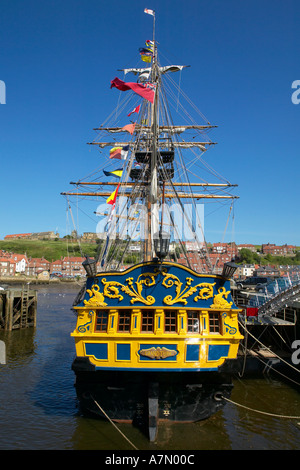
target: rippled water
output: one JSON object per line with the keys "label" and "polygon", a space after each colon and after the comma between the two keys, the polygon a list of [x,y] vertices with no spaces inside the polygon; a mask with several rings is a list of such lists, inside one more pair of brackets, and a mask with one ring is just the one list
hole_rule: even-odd
{"label": "rippled water", "polygon": [[[37,328],[10,332],[0,332],[0,339],[5,341],[7,349],[7,364],[0,367],[0,449],[31,449],[36,450],[49,449],[79,449],[132,450],[131,446],[110,423],[81,416],[78,412],[76,394],[74,386],[75,377],[71,367],[75,351],[70,332],[74,329],[76,318],[70,307],[77,292],[77,286],[38,286]],[[300,420],[286,419],[263,415],[239,407],[229,402],[224,409],[206,421],[190,424],[160,424],[156,443],[150,443],[140,431],[130,425],[118,425],[122,431],[139,450],[205,450],[246,449],[300,449]],[[300,393],[291,386],[278,380],[263,377],[259,379],[236,379],[232,397],[233,401],[254,409],[287,416],[300,416]]]}

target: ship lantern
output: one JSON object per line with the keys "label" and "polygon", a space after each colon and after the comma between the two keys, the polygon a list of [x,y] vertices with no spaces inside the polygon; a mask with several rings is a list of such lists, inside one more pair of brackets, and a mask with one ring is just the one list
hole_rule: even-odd
{"label": "ship lantern", "polygon": [[224,263],[223,271],[222,273],[222,277],[225,278],[229,279],[232,278],[234,273],[238,267],[237,263],[236,265],[233,259],[230,262]]}
{"label": "ship lantern", "polygon": [[92,277],[90,276],[94,276],[97,274],[96,261],[97,260],[92,259],[87,256],[86,255],[86,259],[82,264],[86,272],[87,276]]}
{"label": "ship lantern", "polygon": [[154,250],[156,254],[157,257],[161,260],[165,258],[168,255],[169,251],[170,237],[169,233],[162,231],[154,233]]}

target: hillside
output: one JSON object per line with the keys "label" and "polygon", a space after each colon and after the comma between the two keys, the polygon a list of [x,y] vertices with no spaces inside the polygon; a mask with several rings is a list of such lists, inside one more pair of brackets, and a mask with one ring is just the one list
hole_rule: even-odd
{"label": "hillside", "polygon": [[[43,257],[50,261],[59,259],[66,256],[82,256],[78,243],[71,243],[70,241],[60,240],[55,241],[43,240],[18,240],[4,241],[0,240],[0,250],[4,250],[16,253],[22,254],[26,253],[28,257],[37,258]],[[83,255],[94,256],[98,246],[94,244],[85,243],[81,245]]]}

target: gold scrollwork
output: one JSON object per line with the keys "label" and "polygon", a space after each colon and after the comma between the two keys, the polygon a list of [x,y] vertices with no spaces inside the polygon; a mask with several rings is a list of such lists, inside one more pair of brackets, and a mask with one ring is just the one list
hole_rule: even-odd
{"label": "gold scrollwork", "polygon": [[[105,278],[102,278],[102,283],[104,287],[102,294],[97,284],[94,284],[87,292],[90,296],[90,300],[84,300],[85,306],[98,307],[103,307],[108,305],[104,301],[105,297],[122,301],[124,297],[121,293],[122,292],[132,297],[130,303],[140,302],[146,305],[150,306],[155,303],[155,299],[152,295],[144,296],[143,291],[144,286],[149,287],[156,285],[156,277],[161,273],[163,277],[162,286],[168,289],[175,286],[175,296],[169,295],[164,297],[163,302],[167,305],[173,305],[177,303],[182,303],[185,305],[188,303],[187,298],[197,292],[197,294],[194,298],[195,303],[199,300],[206,300],[214,296],[214,287],[216,283],[203,282],[195,285],[191,285],[195,280],[191,277],[186,277],[185,284],[176,276],[170,273],[165,269],[159,270],[154,268],[154,272],[149,272],[140,274],[135,282],[133,277],[128,277],[125,284],[115,281],[109,281]],[[229,295],[225,291],[224,286],[218,290],[219,294],[215,295],[213,306],[219,308],[229,308],[231,305],[223,297]]]}
{"label": "gold scrollwork", "polygon": [[182,290],[183,283],[179,279],[178,277],[174,275],[169,273],[163,272],[164,279],[162,283],[163,287],[169,288],[175,285],[176,287],[175,289],[176,295],[173,299],[171,295],[166,296],[163,300],[167,305],[172,305],[179,302],[183,303],[184,305],[188,304],[186,298],[195,293],[199,289],[198,295],[193,299],[196,303],[199,299],[205,300],[213,296],[213,287],[216,283],[201,283],[191,287],[191,283],[195,280],[193,278],[189,277],[186,278],[186,283],[184,289]]}
{"label": "gold scrollwork", "polygon": [[[131,304],[133,304],[136,302],[140,302],[146,305],[153,305],[155,302],[155,298],[149,294],[146,298],[142,296],[142,292],[144,285],[148,287],[155,285],[155,279],[159,272],[157,269],[155,272],[144,273],[140,275],[135,283],[133,283],[133,277],[128,278],[126,279],[127,285],[124,285],[116,281],[106,281],[106,277],[101,280],[104,285],[104,295],[110,298],[117,298],[122,301],[123,297],[120,293],[119,288],[123,292],[132,297]],[[132,285],[135,284],[136,288]]]}
{"label": "gold scrollwork", "polygon": [[[227,332],[232,335],[233,335],[237,333],[237,328],[236,328],[229,324],[224,321],[224,323],[226,334]],[[225,312],[221,314],[225,321],[226,316],[227,318],[227,313]]]}
{"label": "gold scrollwork", "polygon": [[[92,318],[91,320],[87,322],[84,324],[79,325],[77,329],[79,333],[85,333],[90,330],[90,327],[92,323]],[[88,314],[89,317],[93,317],[93,316],[95,312],[92,310],[90,310]]]}

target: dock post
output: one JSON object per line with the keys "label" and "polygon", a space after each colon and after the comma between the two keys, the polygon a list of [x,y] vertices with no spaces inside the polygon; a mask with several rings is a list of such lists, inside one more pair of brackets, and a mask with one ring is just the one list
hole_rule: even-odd
{"label": "dock post", "polygon": [[5,329],[9,331],[13,330],[12,329],[13,319],[13,296],[11,291],[7,289],[6,293],[5,312]]}
{"label": "dock post", "polygon": [[24,286],[21,291],[9,289],[2,291],[0,309],[1,307],[0,316],[0,328],[3,328],[7,331],[11,331],[15,329],[21,329],[29,327],[36,327],[37,296],[37,292],[33,292],[29,291],[29,286]]}
{"label": "dock post", "polygon": [[6,364],[6,346],[4,342],[5,341],[0,341],[0,364]]}

